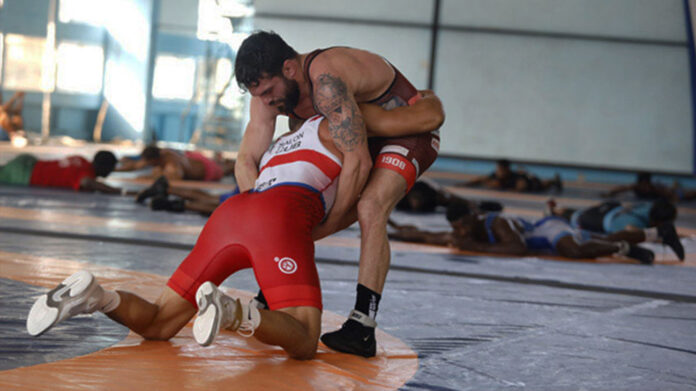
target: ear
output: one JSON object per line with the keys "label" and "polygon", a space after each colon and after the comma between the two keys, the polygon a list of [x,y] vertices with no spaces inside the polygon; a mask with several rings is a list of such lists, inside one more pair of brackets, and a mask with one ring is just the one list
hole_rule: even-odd
{"label": "ear", "polygon": [[294,59],[288,59],[284,61],[282,71],[284,77],[288,79],[294,79],[296,76],[299,70],[299,63],[296,59],[292,58]]}

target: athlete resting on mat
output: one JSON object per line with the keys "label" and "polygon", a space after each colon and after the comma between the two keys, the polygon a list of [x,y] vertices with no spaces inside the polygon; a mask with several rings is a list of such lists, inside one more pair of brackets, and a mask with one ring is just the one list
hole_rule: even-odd
{"label": "athlete resting on mat", "polygon": [[496,162],[496,168],[494,172],[489,175],[483,176],[457,185],[469,187],[476,186],[482,186],[489,189],[500,190],[508,190],[520,192],[538,192],[547,190],[553,188],[558,192],[563,191],[563,185],[559,174],[556,174],[554,178],[549,180],[543,180],[528,172],[520,169],[512,170],[510,161],[506,159],[501,159]]}
{"label": "athlete resting on mat", "polygon": [[213,194],[199,189],[175,186],[171,186],[169,182],[165,176],[161,176],[149,187],[139,192],[136,197],[136,201],[141,202],[151,197],[150,206],[152,210],[162,210],[174,212],[194,211],[205,215],[209,215],[222,203],[233,195],[240,194],[238,189],[220,194]]}
{"label": "athlete resting on mat", "polygon": [[620,194],[626,192],[633,192],[636,197],[640,199],[647,200],[665,199],[674,202],[691,200],[696,199],[696,191],[683,188],[680,183],[675,181],[671,187],[665,186],[667,185],[652,180],[652,174],[648,172],[637,172],[635,183],[617,186],[606,192],[601,194],[604,197],[615,197]]}
{"label": "athlete resting on mat", "polygon": [[102,183],[98,178],[108,176],[114,169],[117,159],[111,151],[100,151],[95,154],[91,162],[81,156],[75,155],[56,160],[40,160],[32,154],[20,154],[0,167],[0,184],[21,186],[64,188],[82,191],[95,191],[110,194],[122,194],[122,190]]}
{"label": "athlete resting on mat", "polygon": [[399,211],[417,213],[430,213],[434,212],[438,206],[446,207],[452,202],[467,202],[470,207],[474,210],[493,212],[494,211],[502,211],[503,205],[496,201],[476,201],[465,199],[447,190],[435,182],[422,177],[417,181],[406,195],[400,200],[395,209]]}
{"label": "athlete resting on mat", "polygon": [[[270,143],[275,130],[276,116],[289,115],[291,128],[300,120],[319,114],[324,115],[344,157],[334,213],[316,228],[314,238],[319,239],[347,227],[358,219],[361,230],[361,244],[356,304],[348,320],[340,330],[323,335],[322,341],[333,349],[368,357],[376,355],[376,342],[374,336],[375,320],[390,261],[390,252],[387,234],[387,220],[394,207],[416,180],[436,159],[439,147],[439,134],[437,130],[445,118],[441,109],[435,114],[403,113],[399,121],[410,116],[403,124],[390,129],[372,128],[367,133],[363,119],[368,113],[358,107],[358,103],[377,103],[369,110],[397,112],[421,98],[432,99],[432,94],[420,94],[398,70],[381,56],[362,50],[345,47],[336,47],[299,54],[276,34],[262,31],[250,35],[241,45],[235,60],[235,75],[241,87],[251,92],[250,120],[243,137],[235,170],[236,179],[241,191],[252,188],[258,174],[258,162]],[[424,123],[428,126],[415,126]]]}
{"label": "athlete resting on mat", "polygon": [[496,213],[483,214],[472,212],[466,203],[453,203],[448,207],[447,218],[453,229],[448,232],[436,232],[424,231],[412,226],[397,226],[397,231],[389,235],[393,239],[421,243],[453,246],[463,250],[501,254],[520,255],[543,253],[553,253],[570,258],[596,258],[601,256],[620,255],[635,259],[644,264],[652,264],[654,257],[652,251],[634,245],[645,240],[641,232],[622,231],[607,235],[591,235],[587,232],[572,228],[567,221],[554,216],[546,217],[533,223],[521,218],[501,215]]}
{"label": "athlete resting on mat", "polygon": [[610,234],[625,230],[641,232],[645,241],[661,243],[668,246],[673,250],[680,260],[684,260],[685,254],[683,246],[675,229],[674,222],[677,216],[677,207],[669,201],[664,199],[658,199],[652,202],[643,202],[630,205],[623,205],[617,201],[607,201],[590,207],[577,209],[565,208],[557,208],[554,200],[548,200],[547,205],[549,214],[563,218],[575,228],[581,229],[601,234]]}
{"label": "athlete resting on mat", "polygon": [[163,175],[170,180],[187,180],[210,181],[219,181],[222,177],[234,173],[235,160],[226,160],[219,162],[204,156],[202,153],[194,151],[181,151],[165,148],[160,148],[156,146],[147,146],[142,152],[139,159],[132,159],[128,158],[122,159],[121,164],[116,171],[132,171],[150,167],[152,168],[152,174],[147,177],[157,178]]}
{"label": "athlete resting on mat", "polygon": [[[110,291],[103,289],[89,272],[81,271],[69,277],[34,303],[27,318],[27,331],[34,336],[40,335],[59,322],[76,315],[100,311],[147,339],[164,340],[171,338],[198,312],[193,330],[196,341],[203,345],[211,344],[220,329],[236,330],[245,335],[253,335],[263,343],[281,346],[292,358],[309,359],[315,354],[319,336],[322,306],[319,282],[314,261],[313,230],[332,208],[336,195],[343,157],[334,133],[329,132],[328,121],[316,115],[305,123],[301,128],[278,139],[261,158],[258,177],[252,190],[232,197],[216,209],[206,224],[192,251],[173,274],[160,297],[154,304],[126,291]],[[253,304],[245,304],[222,293],[215,287],[236,271],[252,267],[269,309],[259,309]],[[382,119],[389,120],[391,114],[384,112]]]}

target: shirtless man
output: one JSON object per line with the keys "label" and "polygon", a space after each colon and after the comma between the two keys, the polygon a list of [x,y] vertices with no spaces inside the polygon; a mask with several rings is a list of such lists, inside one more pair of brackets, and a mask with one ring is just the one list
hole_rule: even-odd
{"label": "shirtless man", "polygon": [[358,219],[361,230],[361,249],[356,304],[348,320],[339,331],[322,335],[322,341],[331,348],[345,352],[370,357],[377,353],[374,332],[376,315],[390,261],[390,252],[386,228],[389,214],[420,174],[428,168],[436,158],[439,147],[439,135],[437,130],[444,120],[442,109],[431,114],[414,116],[407,127],[375,129],[371,136],[385,136],[394,138],[372,138],[368,146],[368,135],[358,103],[373,102],[387,110],[399,110],[421,98],[438,99],[430,94],[422,96],[397,69],[380,56],[362,50],[340,47],[299,54],[274,33],[257,32],[247,38],[238,51],[235,64],[235,75],[239,84],[251,93],[250,120],[242,140],[234,172],[241,192],[251,189],[258,175],[258,164],[261,156],[271,143],[277,115],[289,115],[291,129],[300,121],[318,113],[327,117],[329,129],[344,159],[334,207],[323,223],[315,228],[314,238],[319,239],[347,227]]}
{"label": "shirtless man", "polygon": [[234,161],[230,162],[223,167],[213,160],[206,157],[199,152],[191,151],[180,152],[169,149],[165,149],[154,146],[148,146],[143,151],[141,157],[144,166],[149,166],[153,167],[152,177],[156,178],[163,175],[170,180],[183,180],[218,181],[226,174],[234,172]]}

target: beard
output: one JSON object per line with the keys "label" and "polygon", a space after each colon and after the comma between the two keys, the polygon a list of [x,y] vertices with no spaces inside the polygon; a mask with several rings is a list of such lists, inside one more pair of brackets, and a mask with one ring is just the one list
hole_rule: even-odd
{"label": "beard", "polygon": [[293,112],[299,102],[300,94],[299,85],[296,80],[291,79],[287,79],[283,77],[286,90],[286,94],[281,104],[278,108],[280,112],[287,115]]}

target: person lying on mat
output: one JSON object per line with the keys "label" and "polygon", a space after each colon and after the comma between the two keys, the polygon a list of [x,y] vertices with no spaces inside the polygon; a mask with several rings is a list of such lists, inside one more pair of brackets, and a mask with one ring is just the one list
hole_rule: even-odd
{"label": "person lying on mat", "polygon": [[677,216],[677,207],[671,202],[664,199],[658,199],[652,202],[642,202],[631,205],[624,205],[617,201],[607,201],[589,207],[577,209],[565,208],[557,208],[555,200],[551,199],[547,202],[548,214],[560,217],[571,223],[573,227],[601,234],[610,234],[625,230],[637,231],[642,232],[647,241],[660,241],[671,248],[680,260],[684,260],[685,254],[683,246],[675,229],[674,222]]}
{"label": "person lying on mat", "polygon": [[635,245],[646,240],[642,232],[622,231],[607,235],[597,235],[574,228],[566,221],[554,216],[546,217],[533,223],[518,217],[504,216],[497,213],[489,213],[485,214],[473,212],[466,203],[453,203],[448,207],[447,218],[453,228],[449,232],[432,232],[421,230],[413,226],[396,226],[397,230],[389,235],[391,239],[421,243],[452,246],[463,250],[492,253],[518,255],[549,253],[571,258],[595,258],[604,256],[621,255],[634,259],[643,264],[653,264],[654,252]]}
{"label": "person lying on mat", "polygon": [[395,209],[399,211],[418,213],[433,213],[439,205],[445,207],[451,202],[468,202],[471,208],[489,212],[502,211],[503,207],[501,203],[494,201],[475,201],[465,199],[447,190],[433,181],[423,178],[418,180],[404,197],[397,204]]}
{"label": "person lying on mat", "polygon": [[23,154],[19,155],[0,167],[0,184],[19,186],[27,186],[65,188],[83,191],[96,191],[109,194],[121,194],[121,189],[109,186],[102,182],[98,178],[107,176],[113,171],[117,161],[115,155],[109,151],[99,151],[94,156],[91,162],[81,156],[75,155],[56,160],[40,160],[32,154]]}
{"label": "person lying on mat", "polygon": [[118,171],[128,171],[151,167],[153,168],[152,174],[148,177],[157,178],[163,175],[169,180],[187,180],[210,181],[218,181],[224,176],[230,175],[234,173],[235,161],[230,159],[218,161],[209,158],[199,152],[193,151],[179,151],[166,148],[162,148],[152,145],[145,148],[138,160],[128,159],[122,161]]}
{"label": "person lying on mat", "polygon": [[511,167],[511,162],[507,159],[501,159],[496,162],[496,168],[494,172],[489,175],[482,176],[469,181],[458,184],[458,186],[472,187],[479,186],[490,189],[497,190],[508,190],[520,192],[538,192],[545,191],[552,188],[561,193],[563,189],[563,184],[560,177],[557,173],[552,180],[543,180],[533,174],[521,169],[513,170]]}
{"label": "person lying on mat", "polygon": [[238,187],[231,191],[220,194],[215,194],[198,189],[175,186],[171,186],[169,182],[165,176],[161,176],[149,187],[139,192],[136,197],[136,202],[143,203],[146,199],[151,198],[150,207],[153,210],[160,210],[174,212],[194,211],[205,215],[209,215],[221,204],[227,199],[239,193]]}
{"label": "person lying on mat", "polygon": [[632,192],[638,199],[647,200],[665,199],[674,202],[691,200],[696,199],[696,191],[683,188],[680,183],[676,182],[671,186],[666,185],[652,180],[652,174],[645,171],[636,173],[636,181],[631,184],[617,186],[606,192],[601,194],[604,197],[610,198],[626,192]]}

